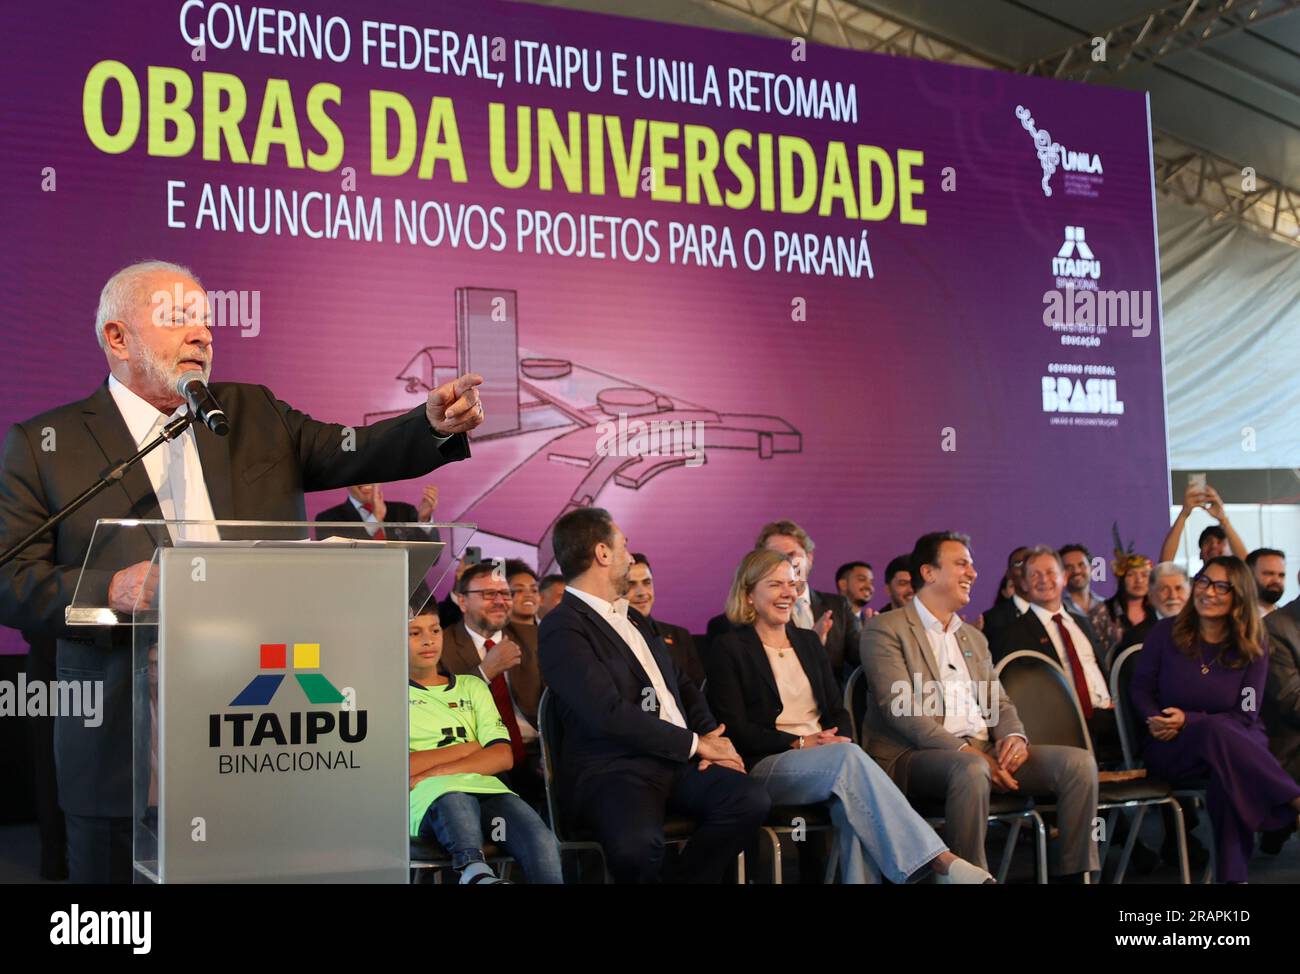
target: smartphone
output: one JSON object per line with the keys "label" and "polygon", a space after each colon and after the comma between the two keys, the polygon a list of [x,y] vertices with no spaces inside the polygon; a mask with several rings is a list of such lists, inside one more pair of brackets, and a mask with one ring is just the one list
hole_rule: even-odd
{"label": "smartphone", "polygon": [[1190,473],[1188,476],[1188,483],[1190,487],[1200,490],[1204,490],[1207,485],[1207,475],[1204,473]]}
{"label": "smartphone", "polygon": [[477,564],[482,560],[481,548],[478,546],[468,546],[464,551],[462,557],[462,561],[465,566],[469,566]]}

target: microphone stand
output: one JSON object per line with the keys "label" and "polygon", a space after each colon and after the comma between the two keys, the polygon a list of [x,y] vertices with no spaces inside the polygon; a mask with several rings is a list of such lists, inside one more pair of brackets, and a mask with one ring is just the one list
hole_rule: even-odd
{"label": "microphone stand", "polygon": [[126,474],[149,453],[164,442],[170,442],[190,426],[194,418],[192,412],[188,411],[166,424],[157,436],[131,457],[110,468],[91,486],[42,523],[38,528],[0,554],[0,567],[6,565],[39,538],[59,524],[108,487],[121,481]]}

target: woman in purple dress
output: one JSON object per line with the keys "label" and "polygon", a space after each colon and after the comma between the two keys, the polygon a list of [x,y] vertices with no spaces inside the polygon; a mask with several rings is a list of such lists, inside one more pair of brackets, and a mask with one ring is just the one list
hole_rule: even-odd
{"label": "woman in purple dress", "polygon": [[1294,823],[1300,808],[1300,787],[1271,754],[1259,714],[1267,671],[1267,646],[1258,613],[1254,579],[1242,561],[1232,556],[1210,559],[1194,580],[1192,598],[1176,617],[1157,622],[1145,640],[1130,689],[1130,698],[1150,732],[1143,744],[1143,757],[1153,774],[1173,782],[1207,778],[1207,806],[1214,832],[1219,882],[1245,882],[1255,832]]}

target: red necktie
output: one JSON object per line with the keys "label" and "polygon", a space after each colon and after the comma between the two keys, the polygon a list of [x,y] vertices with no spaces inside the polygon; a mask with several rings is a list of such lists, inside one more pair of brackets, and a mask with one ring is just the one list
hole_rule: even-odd
{"label": "red necktie", "polygon": [[1064,624],[1065,620],[1060,612],[1051,617],[1056,623],[1064,645],[1072,673],[1077,696],[1080,701],[1085,719],[1090,719],[1093,714],[1093,707],[1082,665],[1071,636]]}
{"label": "red necktie", "polygon": [[[375,531],[372,537],[377,540],[386,540],[385,532],[382,526],[382,522],[376,522],[380,524]],[[362,508],[369,513],[373,513],[373,505],[368,503],[363,503]]]}
{"label": "red necktie", "polygon": [[[501,673],[492,679],[489,684],[492,695],[503,722],[509,732],[515,767],[522,770],[525,752],[524,746],[516,717],[513,702],[505,675]],[[484,643],[485,654],[497,644],[489,637]]]}

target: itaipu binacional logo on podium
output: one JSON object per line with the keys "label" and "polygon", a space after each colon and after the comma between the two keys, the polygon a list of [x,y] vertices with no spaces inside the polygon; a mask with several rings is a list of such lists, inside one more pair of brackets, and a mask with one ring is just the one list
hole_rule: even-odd
{"label": "itaipu binacional logo on podium", "polygon": [[[348,700],[321,671],[321,651],[319,643],[293,643],[291,667],[288,643],[264,643],[259,646],[259,671],[229,704],[230,708],[252,708],[209,715],[209,747],[224,751],[218,755],[218,773],[275,773],[359,768],[354,750],[337,748],[337,743],[354,744],[364,741],[367,731],[366,711],[348,707]],[[338,709],[292,710],[286,713],[268,709],[291,670],[308,703],[314,707],[338,705]]]}

